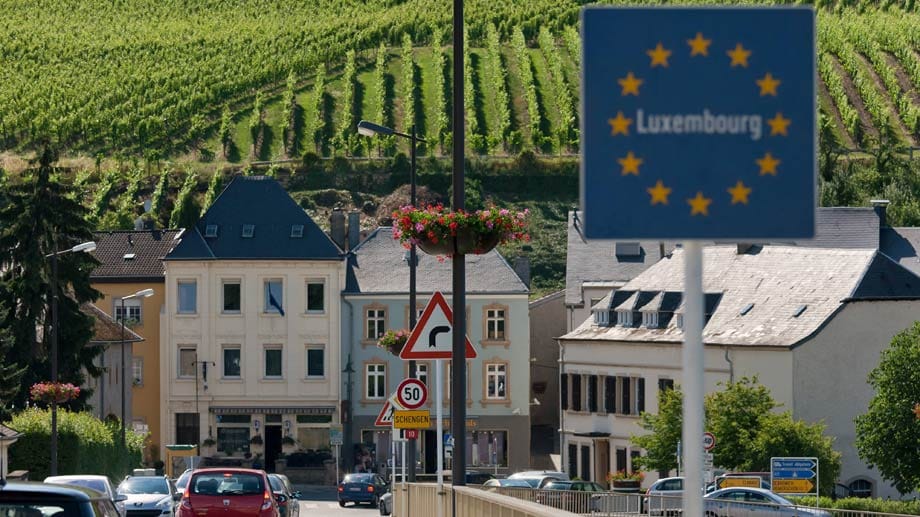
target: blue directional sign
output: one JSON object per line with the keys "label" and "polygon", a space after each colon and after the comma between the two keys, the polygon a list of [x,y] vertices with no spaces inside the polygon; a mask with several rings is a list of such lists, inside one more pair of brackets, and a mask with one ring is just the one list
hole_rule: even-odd
{"label": "blue directional sign", "polygon": [[815,477],[815,472],[812,470],[774,470],[773,477],[779,479],[810,479]]}
{"label": "blue directional sign", "polygon": [[817,466],[817,461],[809,458],[776,458],[772,460],[772,468],[775,470],[784,470],[813,469]]}
{"label": "blue directional sign", "polygon": [[818,459],[806,457],[773,457],[771,461],[771,488],[775,493],[798,494],[817,494],[819,485],[818,478]]}
{"label": "blue directional sign", "polygon": [[588,7],[581,12],[583,32],[581,138],[582,151],[581,194],[585,236],[589,238],[655,238],[746,239],[807,238],[813,236],[816,200],[816,64],[814,11],[809,7],[759,8],[642,8]]}

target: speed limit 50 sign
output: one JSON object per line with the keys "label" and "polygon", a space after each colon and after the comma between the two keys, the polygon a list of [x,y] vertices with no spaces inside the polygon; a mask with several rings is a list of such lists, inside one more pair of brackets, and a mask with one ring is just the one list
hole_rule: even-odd
{"label": "speed limit 50 sign", "polygon": [[409,378],[402,381],[399,385],[396,392],[397,400],[405,409],[416,409],[424,405],[427,400],[427,387],[422,381],[413,378]]}

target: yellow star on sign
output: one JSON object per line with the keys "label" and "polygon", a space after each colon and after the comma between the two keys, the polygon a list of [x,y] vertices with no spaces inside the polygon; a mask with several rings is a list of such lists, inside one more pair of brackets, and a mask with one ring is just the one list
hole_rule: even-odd
{"label": "yellow star on sign", "polygon": [[768,72],[763,78],[755,81],[760,88],[760,96],[770,95],[777,96],[777,88],[781,83],[781,81],[775,78]]}
{"label": "yellow star on sign", "polygon": [[698,32],[694,39],[687,40],[688,45],[690,45],[691,49],[691,57],[698,55],[708,56],[708,48],[712,41],[711,39],[705,39],[702,34]]}
{"label": "yellow star on sign", "polygon": [[727,190],[732,196],[732,204],[741,203],[748,204],[748,195],[751,193],[752,189],[744,186],[743,182],[739,180],[734,187],[728,188]]}
{"label": "yellow star on sign", "polygon": [[639,86],[644,82],[642,79],[636,78],[632,72],[630,71],[625,78],[617,79],[622,88],[621,95],[624,96],[631,94],[637,96],[639,95]]}
{"label": "yellow star on sign", "polygon": [[686,200],[691,207],[691,215],[701,214],[707,217],[708,213],[708,207],[711,203],[712,199],[703,196],[702,192],[697,192],[696,197],[691,199]]}
{"label": "yellow star on sign", "polygon": [[771,128],[770,135],[773,136],[780,134],[784,136],[788,136],[787,128],[791,124],[791,120],[783,117],[781,113],[778,112],[773,119],[769,119],[767,122]]}
{"label": "yellow star on sign", "polygon": [[746,68],[748,65],[748,58],[752,52],[748,50],[744,49],[741,43],[737,43],[735,49],[727,51],[727,55],[731,57],[731,67],[741,66]]}
{"label": "yellow star on sign", "polygon": [[668,67],[668,58],[672,52],[664,48],[661,42],[659,42],[655,49],[645,51],[651,57],[651,68],[660,65],[664,67]]}
{"label": "yellow star on sign", "polygon": [[775,176],[777,173],[777,167],[782,161],[772,157],[771,153],[768,152],[761,158],[754,161],[759,165],[760,169],[760,175],[762,176],[768,174]]}
{"label": "yellow star on sign", "polygon": [[654,187],[646,189],[651,196],[651,205],[655,205],[660,203],[667,205],[668,203],[668,195],[671,193],[672,189],[664,186],[661,180],[658,180]]}
{"label": "yellow star on sign", "polygon": [[643,159],[635,157],[632,151],[629,151],[626,157],[617,159],[617,160],[622,166],[621,174],[624,175],[632,174],[638,176],[639,174],[639,167],[644,161]]}
{"label": "yellow star on sign", "polygon": [[617,116],[614,118],[607,119],[611,127],[611,135],[615,136],[618,134],[629,135],[629,127],[632,123],[632,119],[625,117],[622,111],[618,111]]}

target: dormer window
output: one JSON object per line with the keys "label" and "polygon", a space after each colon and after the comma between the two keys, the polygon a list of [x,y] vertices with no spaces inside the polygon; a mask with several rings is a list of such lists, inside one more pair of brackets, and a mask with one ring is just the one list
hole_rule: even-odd
{"label": "dormer window", "polygon": [[631,327],[633,323],[632,311],[626,310],[621,311],[617,311],[617,324],[626,327]]}
{"label": "dormer window", "polygon": [[609,311],[605,310],[599,310],[594,312],[594,321],[595,325],[599,326],[603,326],[605,327],[609,326]]}
{"label": "dormer window", "polygon": [[304,229],[304,225],[293,225],[292,224],[290,237],[293,238],[302,238],[303,236]]}
{"label": "dormer window", "polygon": [[659,316],[658,312],[651,311],[647,311],[642,313],[642,318],[643,320],[642,325],[647,328],[658,328],[659,320]]}
{"label": "dormer window", "polygon": [[685,328],[684,327],[684,321],[683,314],[676,314],[676,326],[681,329]]}
{"label": "dormer window", "polygon": [[205,237],[208,238],[216,238],[218,234],[218,225],[216,224],[207,224],[206,227]]}
{"label": "dormer window", "polygon": [[636,257],[641,255],[641,248],[639,242],[617,242],[615,245],[615,256],[623,256]]}
{"label": "dormer window", "polygon": [[255,225],[251,224],[244,224],[242,227],[242,237],[245,238],[252,238],[254,234],[254,229]]}
{"label": "dormer window", "polygon": [[797,318],[803,314],[807,308],[807,305],[801,305],[794,311],[793,316],[793,317]]}

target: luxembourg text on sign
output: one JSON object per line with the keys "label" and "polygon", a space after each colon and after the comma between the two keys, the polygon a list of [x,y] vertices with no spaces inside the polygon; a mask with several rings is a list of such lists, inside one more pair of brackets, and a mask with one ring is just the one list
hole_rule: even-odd
{"label": "luxembourg text on sign", "polygon": [[582,148],[581,194],[585,237],[592,238],[805,238],[813,236],[816,199],[816,124],[814,14],[811,8],[629,8],[591,7],[582,11],[583,55],[581,142]]}

